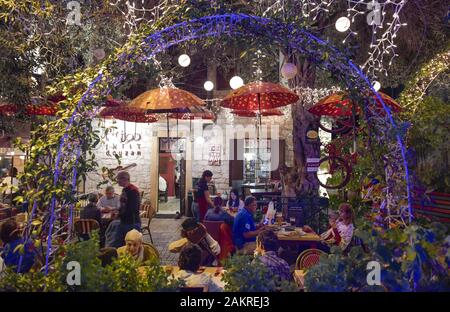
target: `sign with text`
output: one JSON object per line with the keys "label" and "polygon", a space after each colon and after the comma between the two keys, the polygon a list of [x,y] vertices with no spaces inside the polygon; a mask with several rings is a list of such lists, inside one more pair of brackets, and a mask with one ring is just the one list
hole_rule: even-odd
{"label": "sign with text", "polygon": [[209,149],[209,159],[208,164],[211,166],[220,166],[221,164],[221,145],[211,145]]}
{"label": "sign with text", "polygon": [[307,172],[317,172],[319,168],[319,164],[320,160],[319,158],[307,158],[306,161]]}

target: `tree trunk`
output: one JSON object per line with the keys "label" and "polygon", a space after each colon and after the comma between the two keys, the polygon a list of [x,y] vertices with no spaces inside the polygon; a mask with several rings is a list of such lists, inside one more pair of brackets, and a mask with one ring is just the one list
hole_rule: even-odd
{"label": "tree trunk", "polygon": [[[293,137],[296,178],[296,192],[298,196],[311,195],[318,195],[319,184],[315,174],[307,172],[306,163],[307,158],[320,158],[320,143],[311,143],[306,141],[306,133],[311,127],[318,129],[318,121],[316,117],[307,111],[308,107],[305,102],[301,94],[299,94],[300,100],[296,103],[292,105],[293,133]],[[298,70],[298,74],[290,83],[290,88],[303,87],[308,87],[313,88],[315,81],[315,65],[309,59],[302,59],[298,56],[294,56],[293,62],[297,65]]]}

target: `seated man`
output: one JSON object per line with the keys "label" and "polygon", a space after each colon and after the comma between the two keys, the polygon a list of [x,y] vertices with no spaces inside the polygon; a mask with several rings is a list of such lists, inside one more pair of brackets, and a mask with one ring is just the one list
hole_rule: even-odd
{"label": "seated man", "polygon": [[256,227],[253,218],[254,213],[256,212],[257,206],[256,198],[251,196],[250,196],[245,199],[244,208],[239,211],[235,218],[233,226],[233,236],[234,244],[238,250],[239,253],[252,255],[254,251],[256,246],[256,236],[266,227],[260,222]]}
{"label": "seated man", "polygon": [[200,264],[202,256],[202,252],[201,248],[194,244],[187,243],[182,249],[179,257],[178,264],[180,271],[176,272],[173,276],[177,279],[181,279],[185,281],[187,287],[207,287],[208,292],[219,292],[223,291],[222,287],[218,283],[213,280],[211,276],[204,273],[199,273]]}
{"label": "seated man", "polygon": [[112,186],[108,186],[105,190],[105,195],[101,197],[98,201],[97,206],[103,214],[109,213],[113,211],[117,211],[120,207],[120,198],[119,196],[115,194],[115,190]]}
{"label": "seated man", "polygon": [[169,245],[169,250],[172,252],[177,252],[185,245],[189,242],[197,245],[202,249],[202,254],[201,265],[206,266],[217,265],[218,262],[217,259],[221,251],[220,246],[217,241],[212,238],[208,233],[204,225],[198,222],[193,218],[187,218],[182,224],[181,237],[182,235],[183,239],[174,242]]}
{"label": "seated man", "polygon": [[256,241],[256,247],[255,251],[260,261],[276,276],[283,280],[291,280],[292,276],[289,265],[285,260],[278,257],[277,252],[279,248],[278,240],[277,236],[273,231],[269,230],[264,230],[258,234]]}
{"label": "seated man", "polygon": [[82,210],[80,214],[80,218],[83,219],[92,219],[96,220],[99,224],[100,226],[101,222],[101,213],[97,206],[98,197],[98,193],[92,193],[88,195],[88,205],[85,206]]}
{"label": "seated man", "polygon": [[[27,242],[21,237],[18,226],[15,220],[8,220],[1,226],[0,233],[0,238],[4,246],[1,256],[3,259],[5,266],[10,267],[18,267],[21,256],[22,256],[22,260],[21,265],[18,271],[19,273],[23,273],[27,272],[32,268],[35,263],[36,257],[34,245],[32,241]],[[23,247],[16,248],[20,245],[23,245]]]}
{"label": "seated man", "polygon": [[154,249],[149,246],[150,245],[143,244],[143,234],[138,231],[134,229],[126,233],[125,239],[126,245],[117,249],[118,256],[120,257],[126,254],[130,255],[136,260],[140,263],[144,263],[148,261],[155,261],[160,262],[159,256]]}

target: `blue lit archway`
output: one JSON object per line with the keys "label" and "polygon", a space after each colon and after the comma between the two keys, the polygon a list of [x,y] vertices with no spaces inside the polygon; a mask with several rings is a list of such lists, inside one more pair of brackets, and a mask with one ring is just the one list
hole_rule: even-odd
{"label": "blue lit archway", "polygon": [[[66,130],[75,125],[85,102],[94,96],[105,96],[110,93],[111,88],[118,86],[125,78],[125,74],[133,69],[134,64],[150,61],[157,54],[165,51],[170,47],[193,40],[211,37],[229,36],[238,37],[266,37],[276,46],[288,47],[292,51],[301,53],[314,61],[319,67],[332,73],[346,84],[348,90],[365,98],[366,111],[371,113],[370,123],[377,130],[379,143],[386,144],[389,150],[384,159],[387,185],[386,192],[386,205],[391,217],[398,217],[407,219],[411,222],[411,209],[410,180],[406,155],[406,151],[401,134],[388,106],[386,106],[379,94],[374,90],[371,83],[358,66],[327,42],[292,24],[286,24],[265,18],[241,14],[225,14],[223,15],[209,16],[177,24],[155,33],[150,34],[143,40],[119,55],[117,61],[105,65],[103,70],[94,78],[78,103],[69,121]],[[65,157],[79,157],[79,149],[73,147],[80,144],[79,138],[70,138],[66,133],[61,140],[54,168],[54,180],[55,186],[62,177],[60,167],[66,161]],[[56,197],[54,194],[51,203],[49,221],[49,232],[46,267],[48,269],[49,256],[51,252],[51,241],[53,225],[55,218]],[[72,179],[72,186],[75,190],[77,173],[74,169]],[[383,113],[376,109],[376,99],[383,105]],[[76,151],[68,156],[63,151],[69,148]],[[406,199],[408,203],[401,210],[401,201]]]}

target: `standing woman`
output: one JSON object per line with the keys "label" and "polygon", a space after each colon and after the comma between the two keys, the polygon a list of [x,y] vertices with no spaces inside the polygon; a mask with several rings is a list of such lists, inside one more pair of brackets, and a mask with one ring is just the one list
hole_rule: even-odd
{"label": "standing woman", "polygon": [[209,191],[208,188],[208,184],[212,179],[213,173],[209,170],[205,170],[202,175],[202,176],[197,185],[197,197],[199,209],[199,221],[202,222],[204,218],[209,207],[209,206],[214,207],[214,205],[210,197]]}

